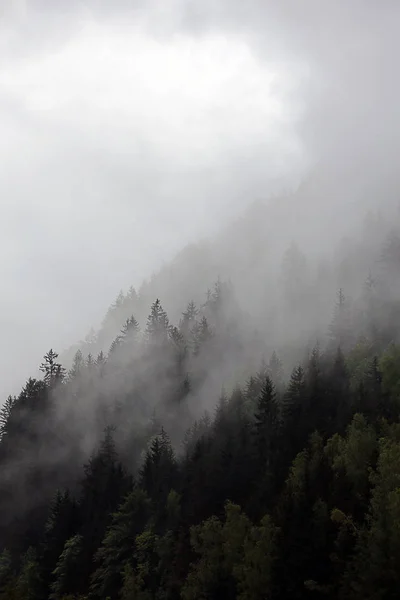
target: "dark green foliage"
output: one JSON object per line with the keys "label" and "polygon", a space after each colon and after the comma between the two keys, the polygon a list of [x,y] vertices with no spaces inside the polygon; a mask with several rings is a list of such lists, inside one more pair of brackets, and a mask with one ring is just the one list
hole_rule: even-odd
{"label": "dark green foliage", "polygon": [[174,452],[169,437],[163,428],[160,434],[153,439],[147,452],[144,459],[143,465],[140,471],[140,485],[146,491],[152,502],[155,524],[158,527],[162,527],[163,518],[165,513],[165,506],[168,495],[171,489],[176,486],[178,473],[178,468]]}
{"label": "dark green foliage", "polygon": [[40,564],[42,580],[45,589],[48,590],[53,579],[52,575],[56,565],[57,561],[63,550],[65,541],[74,535],[78,524],[78,508],[76,503],[68,491],[62,492],[58,490],[50,507],[40,551]]}
{"label": "dark green foliage", "polygon": [[53,573],[54,580],[51,586],[50,600],[60,600],[68,594],[73,594],[78,592],[82,583],[82,569],[83,547],[83,539],[81,535],[76,535],[66,541],[62,552]]}
{"label": "dark green foliage", "polygon": [[79,530],[81,538],[80,544],[82,564],[80,570],[83,585],[85,591],[88,584],[94,556],[104,537],[107,527],[110,523],[112,515],[131,487],[131,481],[118,459],[111,428],[107,428],[104,438],[98,451],[91,458],[89,462],[85,467],[85,476],[81,483],[82,489],[79,501],[79,516],[81,523]]}
{"label": "dark green foliage", "polygon": [[[231,286],[219,280],[200,309],[190,302],[177,328],[171,324],[159,300],[154,301],[143,334],[133,314],[142,299],[134,290],[119,296],[106,317],[102,345],[111,349],[107,355],[101,351],[101,334],[88,341],[89,355],[78,348],[67,376],[52,349],[42,363],[43,381],[30,379],[17,397],[8,397],[0,413],[0,600],[133,600],[276,600],[316,598],[385,600],[398,594],[400,554],[400,351],[397,343],[388,343],[383,306],[395,311],[393,296],[389,302],[375,282],[368,281],[368,296],[359,312],[340,290],[327,344],[299,351],[278,349],[285,363],[273,352],[268,362],[259,360],[273,349],[265,346],[249,366],[241,343],[246,336]],[[305,301],[308,287],[302,276],[308,272],[305,257],[294,245],[284,259],[284,283],[293,326],[301,316],[295,301],[297,290]],[[388,265],[398,254],[393,240],[384,257]],[[222,369],[227,389],[219,394]],[[284,377],[296,363],[288,382]]]}
{"label": "dark green foliage", "polygon": [[43,596],[43,583],[40,571],[40,560],[34,548],[29,548],[28,550],[22,558],[20,571],[16,582],[15,589],[18,599],[23,600],[40,600]]}
{"label": "dark green foliage", "polygon": [[277,397],[274,384],[268,374],[264,378],[257,402],[256,411],[254,417],[255,458],[259,471],[256,477],[257,485],[254,494],[262,504],[264,508],[271,506],[271,502],[275,497],[282,457],[280,452],[281,436],[281,422]]}
{"label": "dark green foliage", "polygon": [[122,576],[127,566],[132,565],[132,550],[134,546],[136,536],[141,532],[151,513],[149,501],[145,493],[140,489],[134,489],[127,497],[113,516],[111,524],[107,531],[95,557],[97,568],[92,575],[91,596],[102,599],[107,597],[117,598],[122,585]]}
{"label": "dark green foliage", "polygon": [[308,394],[305,376],[305,372],[302,366],[298,366],[293,371],[283,399],[282,408],[282,416],[287,437],[288,450],[289,455],[293,456],[298,451],[302,448],[307,439],[308,430],[307,414]]}
{"label": "dark green foliage", "polygon": [[15,584],[15,573],[13,565],[12,554],[6,549],[4,549],[0,556],[0,598],[7,598],[8,593],[12,588]]}

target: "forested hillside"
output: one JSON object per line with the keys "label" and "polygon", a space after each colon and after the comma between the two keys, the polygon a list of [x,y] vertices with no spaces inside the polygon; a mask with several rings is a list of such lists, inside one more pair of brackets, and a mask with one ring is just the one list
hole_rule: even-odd
{"label": "forested hillside", "polygon": [[319,254],[294,234],[295,227],[280,235],[278,202],[273,212],[258,204],[217,238],[189,248],[139,289],[120,294],[108,312],[101,327],[75,348],[73,360],[50,349],[41,365],[42,379],[29,379],[19,395],[6,399],[0,414],[0,599],[5,600],[129,599],[154,600],[333,598],[373,600],[397,597],[400,583],[400,233],[398,218],[370,214],[361,220],[352,237],[329,244]]}

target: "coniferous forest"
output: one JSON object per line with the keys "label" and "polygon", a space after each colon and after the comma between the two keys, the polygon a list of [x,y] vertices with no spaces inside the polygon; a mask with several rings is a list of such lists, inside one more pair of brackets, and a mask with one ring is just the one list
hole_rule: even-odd
{"label": "coniferous forest", "polygon": [[5,400],[0,413],[0,599],[5,600],[179,600],[240,600],[324,598],[383,600],[398,597],[400,583],[400,229],[371,218],[354,244],[344,242],[329,264],[314,262],[295,245],[287,245],[276,273],[262,264],[262,236],[258,235],[252,262],[258,264],[252,286],[237,286],[247,269],[237,270],[236,277],[216,276],[197,298],[193,283],[199,271],[189,251],[190,283],[176,266],[167,267],[172,284],[165,294],[174,300],[171,318],[161,295],[165,273],[137,290],[121,293],[109,310],[101,327],[64,357],[49,349],[40,366],[41,377],[28,379],[20,393]]}

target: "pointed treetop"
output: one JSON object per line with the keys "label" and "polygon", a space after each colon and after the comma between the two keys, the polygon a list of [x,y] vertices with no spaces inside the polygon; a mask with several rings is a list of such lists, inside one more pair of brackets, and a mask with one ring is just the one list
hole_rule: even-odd
{"label": "pointed treetop", "polygon": [[44,381],[48,386],[52,386],[63,381],[65,373],[65,370],[62,366],[57,360],[59,355],[51,349],[50,349],[48,353],[44,356],[44,360],[40,366],[40,371],[44,373]]}
{"label": "pointed treetop", "polygon": [[159,299],[157,298],[155,302],[152,304],[150,313],[147,320],[146,333],[147,341],[156,342],[161,342],[167,339],[171,328],[167,314],[163,308]]}

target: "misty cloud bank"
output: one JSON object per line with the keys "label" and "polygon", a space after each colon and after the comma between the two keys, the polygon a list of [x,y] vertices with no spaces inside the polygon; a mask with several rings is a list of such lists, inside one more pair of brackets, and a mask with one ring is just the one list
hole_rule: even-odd
{"label": "misty cloud bank", "polygon": [[[8,342],[1,355],[6,367],[2,385],[3,394],[22,382],[11,373],[17,363],[27,372],[33,369],[44,347],[69,345],[91,324],[96,325],[118,289],[140,282],[186,243],[217,229],[219,224],[236,213],[271,182],[288,170],[285,161],[296,162],[298,151],[291,127],[292,116],[285,111],[281,102],[291,78],[274,73],[253,55],[251,47],[236,34],[208,33],[200,38],[185,30],[166,34],[148,29],[152,8],[142,10],[139,15],[128,15],[123,7],[108,15],[88,5],[70,5],[61,11],[39,3],[17,3],[5,8],[1,25],[0,96],[3,134],[1,146],[2,244],[2,276],[4,293],[1,328]],[[17,331],[29,332],[29,342],[20,348]],[[28,295],[30,310],[25,310]]]}
{"label": "misty cloud bank", "polygon": [[[344,483],[349,460],[364,461],[364,446],[377,458],[382,432],[392,442],[398,438],[400,313],[399,92],[396,77],[400,7],[397,2],[340,2],[250,0],[117,2],[73,1],[63,5],[41,1],[0,2],[0,192],[2,211],[0,226],[2,301],[0,307],[0,392],[6,401],[0,412],[0,550],[8,548],[22,582],[29,549],[36,548],[35,567],[45,581],[41,597],[88,591],[98,575],[93,566],[113,514],[129,490],[150,495],[154,520],[143,533],[164,531],[165,513],[182,500],[184,538],[173,547],[190,556],[189,527],[221,511],[227,497],[245,503],[251,519],[294,496],[289,486],[322,463],[338,490],[321,510],[323,526],[332,538],[329,512],[347,489],[354,490],[358,532],[370,533],[370,498],[372,465],[354,484]],[[84,572],[73,590],[53,568],[71,551]],[[48,514],[65,505],[72,515],[53,520],[68,528],[49,540],[42,537]],[[340,535],[353,525],[351,505],[342,507]],[[177,579],[190,596],[191,564]],[[292,589],[301,590],[308,567],[298,572]],[[281,556],[298,546],[290,531]],[[315,482],[310,486],[319,503],[325,492]],[[53,503],[56,487],[69,490]],[[7,554],[0,554],[0,584]],[[129,539],[127,561],[134,559]],[[297,520],[304,526],[302,503]],[[56,539],[58,552],[48,550]]]}
{"label": "misty cloud bank", "polygon": [[[318,2],[291,3],[253,2],[247,4],[222,2],[197,4],[188,2],[127,4],[70,3],[62,11],[37,2],[20,2],[3,8],[0,74],[3,135],[1,184],[4,217],[2,224],[4,294],[2,316],[4,374],[1,385],[4,395],[20,384],[21,372],[31,372],[46,346],[67,347],[93,325],[97,328],[107,307],[119,288],[140,287],[140,282],[187,243],[209,234],[214,237],[222,223],[230,222],[255,199],[272,200],[272,209],[243,231],[240,246],[230,233],[208,247],[211,264],[191,273],[190,258],[179,277],[192,277],[193,296],[208,288],[219,275],[234,278],[240,299],[250,296],[247,286],[255,284],[256,257],[270,247],[269,264],[277,272],[286,248],[295,241],[306,254],[324,260],[345,235],[350,235],[363,215],[383,202],[389,211],[397,202],[397,92],[393,66],[396,54],[395,25],[400,9],[392,2],[378,8],[374,2],[337,3],[322,7]],[[166,283],[168,266],[152,289],[176,319],[190,295],[176,302]],[[292,198],[290,193],[304,177],[306,182]],[[327,297],[333,297],[336,279],[328,285]],[[242,309],[252,311],[255,303],[245,301]],[[265,258],[257,266],[266,278]],[[332,307],[324,304],[322,321]],[[146,311],[154,299],[148,292]],[[208,263],[203,254],[197,263]],[[19,331],[26,341],[21,347]]]}

